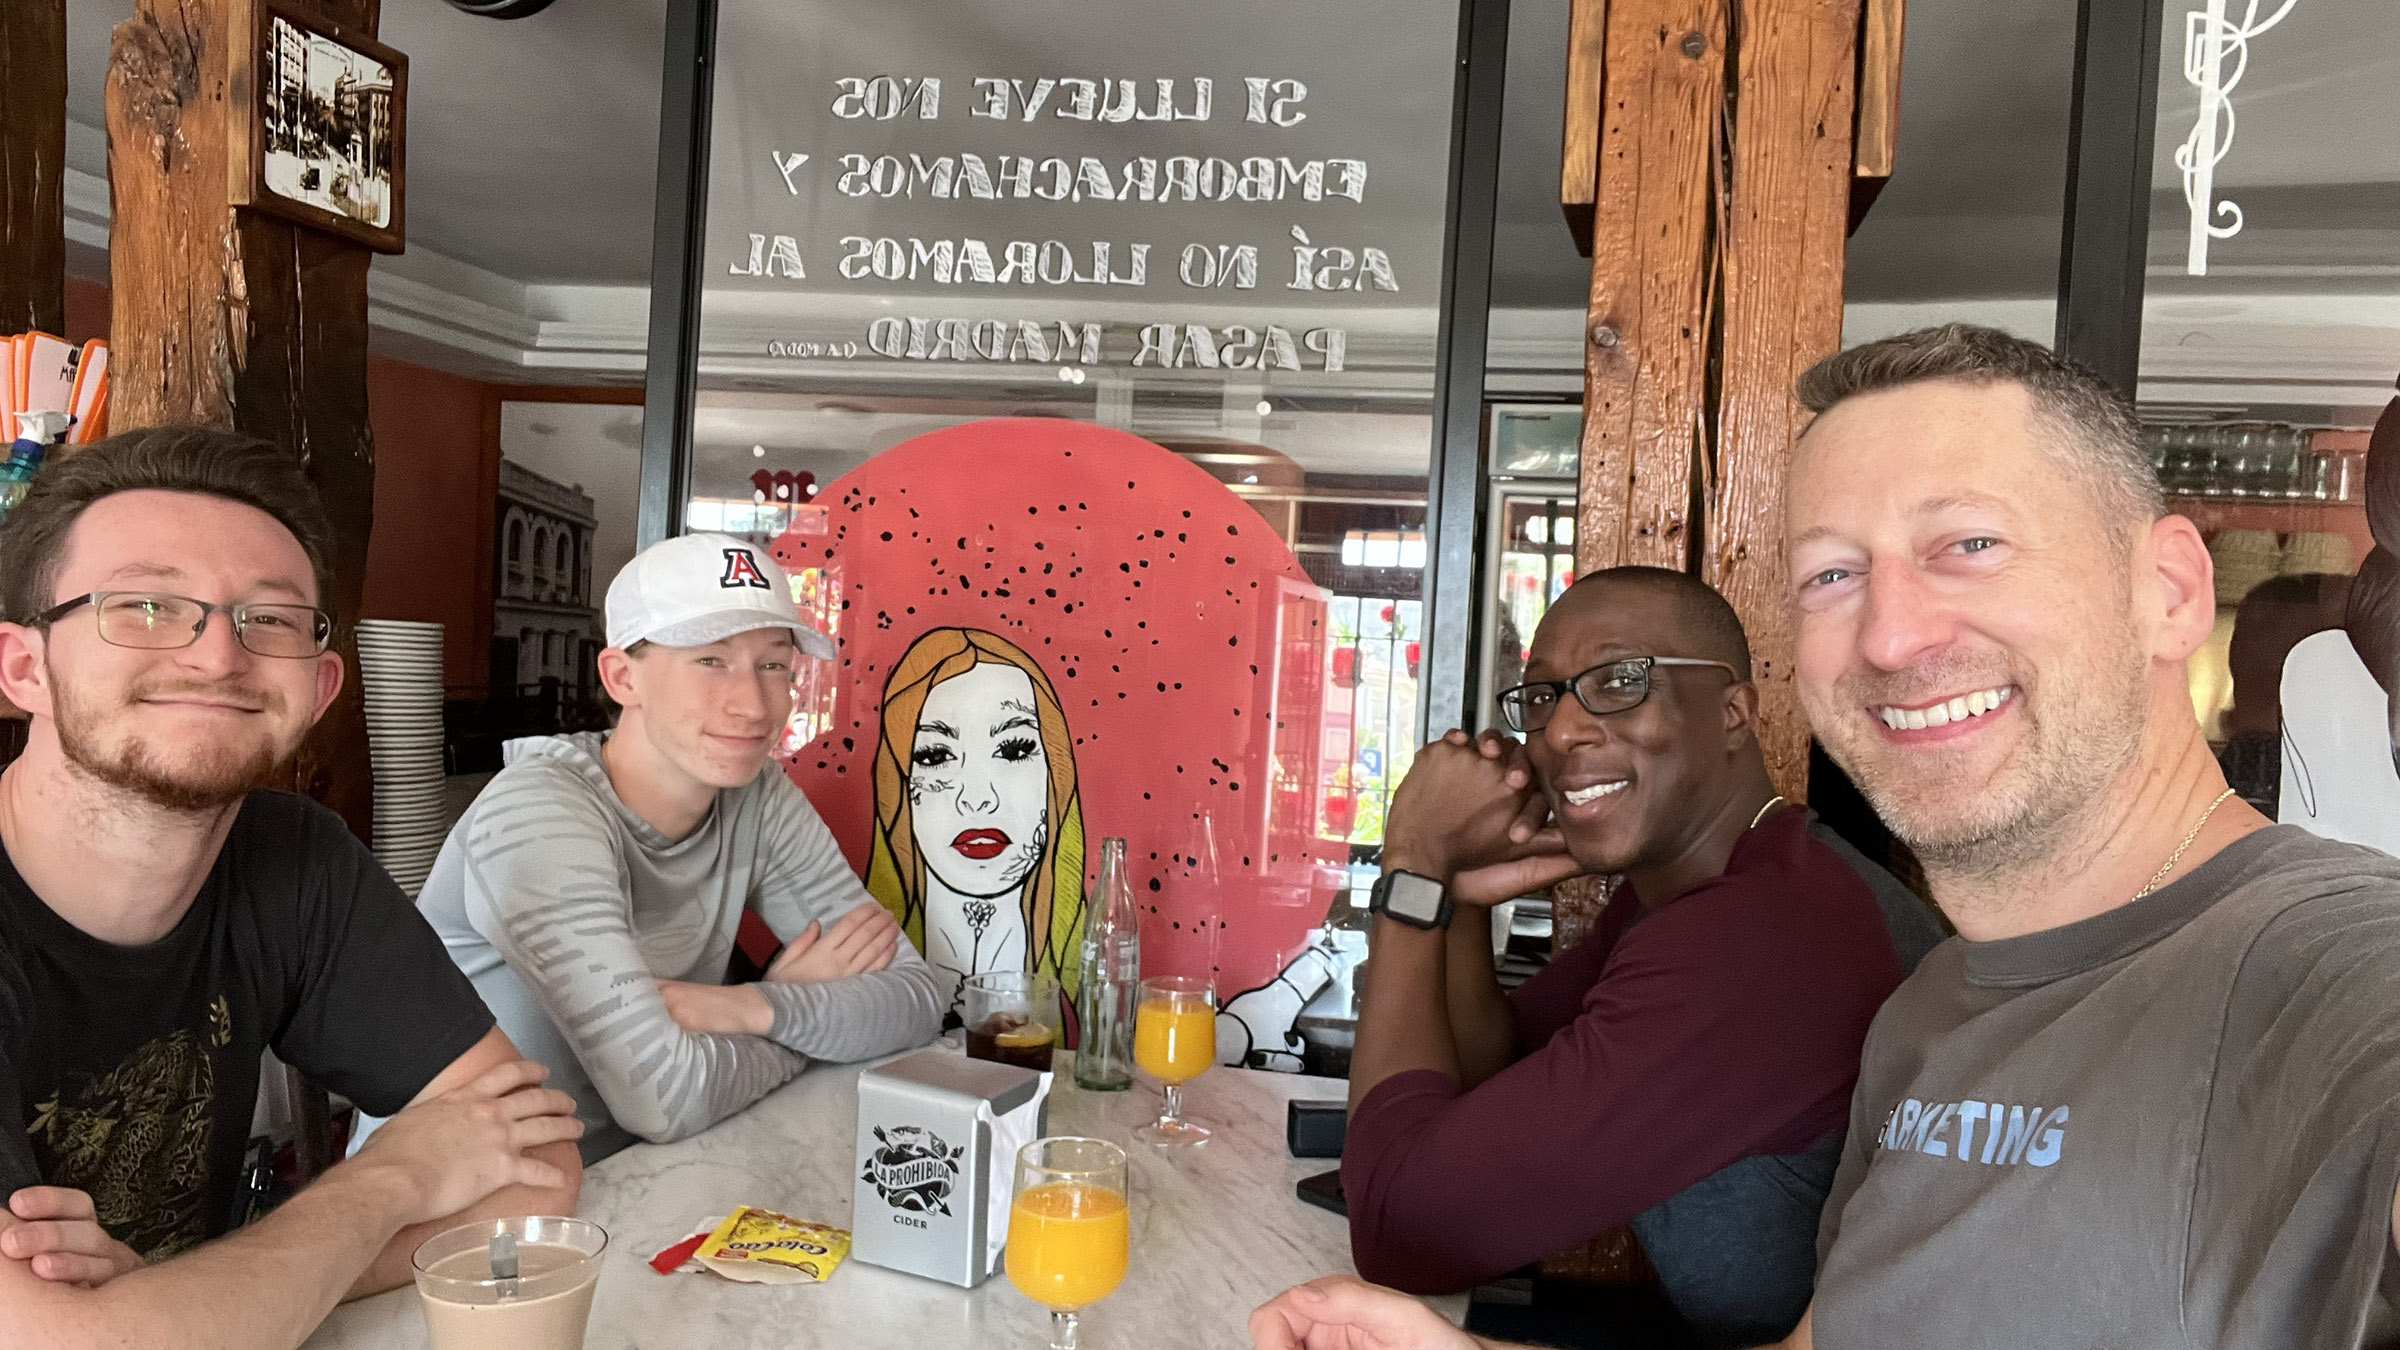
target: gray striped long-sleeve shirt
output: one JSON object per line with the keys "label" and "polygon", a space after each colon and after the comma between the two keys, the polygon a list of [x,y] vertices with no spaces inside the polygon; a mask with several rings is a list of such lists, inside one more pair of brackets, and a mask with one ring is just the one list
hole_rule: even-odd
{"label": "gray striped long-sleeve shirt", "polygon": [[929,1041],[939,1030],[941,1003],[931,971],[903,936],[892,964],[878,972],[817,984],[761,983],[775,1016],[767,1037],[690,1034],[671,1020],[653,979],[722,983],[744,908],[755,909],[781,939],[872,901],[803,793],[772,765],[745,787],[722,791],[708,818],[687,838],[670,841],[620,801],[598,756],[603,735],[585,734],[511,741],[505,764],[449,836],[417,903],[520,1051],[551,1068],[548,1085],[573,1094],[586,1129],[581,1150],[589,1163],[639,1138],[659,1143],[688,1136],[736,1112],[797,1074],[810,1058],[840,1061],[868,1058]]}

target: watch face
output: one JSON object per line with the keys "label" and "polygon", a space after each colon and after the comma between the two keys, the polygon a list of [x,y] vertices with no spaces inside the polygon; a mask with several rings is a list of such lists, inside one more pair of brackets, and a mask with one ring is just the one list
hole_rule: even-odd
{"label": "watch face", "polygon": [[1387,890],[1385,908],[1393,916],[1429,926],[1440,918],[1443,889],[1440,884],[1428,878],[1402,872],[1391,875]]}

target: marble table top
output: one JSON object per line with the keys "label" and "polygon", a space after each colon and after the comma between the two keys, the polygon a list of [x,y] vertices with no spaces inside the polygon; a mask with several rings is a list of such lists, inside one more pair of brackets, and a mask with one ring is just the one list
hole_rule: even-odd
{"label": "marble table top", "polygon": [[[669,1145],[636,1145],[592,1167],[584,1182],[579,1213],[610,1233],[586,1350],[874,1350],[878,1347],[972,1346],[1032,1350],[1047,1346],[1047,1314],[998,1275],[973,1291],[848,1260],[821,1286],[745,1286],[708,1274],[657,1275],[645,1262],[703,1218],[745,1203],[846,1227],[850,1220],[858,1065],[817,1065],[743,1113],[692,1139]],[[1346,1085],[1337,1080],[1219,1068],[1186,1086],[1186,1114],[1217,1131],[1201,1149],[1168,1156],[1132,1140],[1131,1130],[1158,1112],[1161,1094],[1145,1082],[1124,1093],[1086,1093],[1075,1087],[1063,1054],[1048,1116],[1050,1133],[1095,1135],[1121,1143],[1131,1156],[1132,1254],[1128,1278],[1113,1295],[1083,1315],[1086,1350],[1248,1346],[1246,1319],[1255,1306],[1293,1283],[1325,1273],[1352,1272],[1345,1221],[1295,1198],[1294,1183],[1335,1163],[1290,1158],[1284,1137],[1287,1099],[1340,1100]],[[406,1288],[342,1306],[306,1344],[305,1350],[421,1350],[428,1342],[417,1294]],[[1464,1314],[1464,1297],[1434,1302],[1455,1320]]]}

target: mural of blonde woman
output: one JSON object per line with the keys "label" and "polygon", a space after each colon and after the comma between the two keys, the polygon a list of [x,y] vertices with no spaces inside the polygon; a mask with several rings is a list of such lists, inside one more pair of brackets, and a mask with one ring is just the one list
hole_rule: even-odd
{"label": "mural of blonde woman", "polygon": [[926,631],[909,646],[885,683],[874,768],[875,822],[867,889],[897,917],[942,981],[950,1025],[958,1022],[962,983],[971,973],[1029,969],[1054,975],[1071,1004],[1078,982],[1084,840],[1072,740],[1054,685],[1031,656],[1008,640],[979,629],[944,627]]}

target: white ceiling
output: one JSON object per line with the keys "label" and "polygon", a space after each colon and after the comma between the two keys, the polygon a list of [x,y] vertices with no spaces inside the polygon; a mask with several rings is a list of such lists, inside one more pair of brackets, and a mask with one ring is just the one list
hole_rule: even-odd
{"label": "white ceiling", "polygon": [[[561,0],[535,19],[504,23],[470,17],[437,0],[385,0],[379,37],[409,56],[408,217],[409,243],[523,283],[645,283],[648,279],[665,0]],[[104,126],[102,91],[111,28],[133,12],[132,0],[68,0],[69,115],[89,129]],[[104,175],[103,141],[80,135],[70,149],[71,167]]]}
{"label": "white ceiling", "polygon": [[[637,375],[649,253],[663,0],[560,0],[537,18],[507,24],[469,18],[435,0],[385,0],[381,36],[411,55],[409,254],[376,268],[377,321],[394,349],[474,373],[515,378],[624,379]],[[2190,125],[2195,95],[2179,80],[2181,12],[2197,0],[2170,0],[2153,237],[2153,288],[2163,297],[2266,293],[2283,319],[2313,295],[2400,300],[2400,142],[2391,97],[2400,84],[2400,5],[2391,0],[2301,0],[2281,25],[2253,42],[2250,71],[2236,94],[2240,132],[2218,175],[2221,193],[2243,204],[2250,228],[2213,248],[2214,274],[2201,284],[2179,280],[2184,212],[2169,156]],[[2046,299],[2054,288],[2076,0],[1910,0],[1898,172],[1851,246],[1848,293],[1853,309],[1897,313]],[[1587,266],[1571,248],[1555,199],[1566,0],[1515,0],[1493,297],[1512,313],[1496,322],[1496,365],[1573,371]],[[106,227],[100,90],[110,26],[130,12],[132,0],[69,0],[71,211],[79,264],[91,267]],[[969,61],[1043,65],[1039,45],[1004,51],[1005,29],[961,22],[956,1],[927,9]],[[2356,362],[2360,372],[2400,364],[2400,318]],[[901,22],[901,0],[838,0],[859,5],[862,31]],[[1372,124],[1360,128],[1365,158],[1430,154],[1422,144],[1379,144]],[[1160,35],[1129,32],[1126,49],[1143,53]],[[1082,13],[1103,16],[1106,0],[1089,0]]]}

